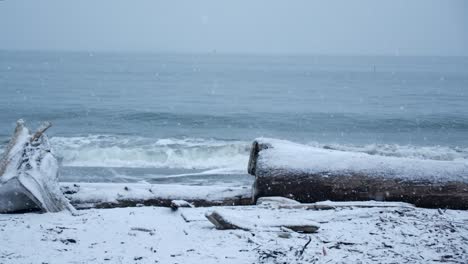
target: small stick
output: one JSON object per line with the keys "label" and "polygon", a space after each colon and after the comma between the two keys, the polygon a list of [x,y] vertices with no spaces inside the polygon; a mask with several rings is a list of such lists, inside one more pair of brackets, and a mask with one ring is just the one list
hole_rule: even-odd
{"label": "small stick", "polygon": [[312,239],[309,235],[309,238],[307,242],[303,247],[301,251],[299,252],[299,256],[302,256],[305,250],[310,243]]}

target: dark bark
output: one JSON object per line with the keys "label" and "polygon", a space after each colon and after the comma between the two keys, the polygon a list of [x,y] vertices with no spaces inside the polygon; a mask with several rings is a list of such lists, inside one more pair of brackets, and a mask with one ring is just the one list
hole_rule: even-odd
{"label": "dark bark", "polygon": [[[72,202],[72,205],[79,209],[102,208],[118,208],[129,207],[148,206],[171,207],[173,199],[163,198],[153,198],[151,199],[122,199],[115,202],[104,202],[82,203]],[[223,206],[252,205],[252,198],[241,198],[233,197],[231,198],[227,198],[223,200],[218,201],[214,201],[199,199],[184,199],[188,202],[192,204],[196,207]]]}

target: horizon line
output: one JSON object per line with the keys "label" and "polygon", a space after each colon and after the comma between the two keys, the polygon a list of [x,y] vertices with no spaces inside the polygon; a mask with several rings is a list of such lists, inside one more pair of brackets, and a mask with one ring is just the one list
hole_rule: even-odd
{"label": "horizon line", "polygon": [[422,54],[392,53],[356,53],[338,52],[334,53],[324,52],[323,53],[317,52],[271,52],[225,51],[219,51],[215,49],[211,51],[186,51],[164,50],[141,50],[119,49],[110,49],[106,50],[102,49],[46,49],[22,48],[18,49],[6,48],[0,48],[0,52],[43,52],[52,53],[56,52],[73,53],[85,53],[92,54],[96,53],[107,54],[143,54],[166,55],[214,55],[237,56],[289,56],[293,57],[300,56],[325,56],[358,57],[356,56],[363,57],[436,57],[467,58],[468,54]]}

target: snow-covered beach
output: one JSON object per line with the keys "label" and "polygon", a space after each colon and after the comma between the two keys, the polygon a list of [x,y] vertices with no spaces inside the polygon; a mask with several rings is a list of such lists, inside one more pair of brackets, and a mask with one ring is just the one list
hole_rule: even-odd
{"label": "snow-covered beach", "polygon": [[109,0],[51,1],[0,1],[0,81],[0,264],[115,264],[261,264],[468,263],[468,1],[419,0],[361,1],[213,1],[123,1]]}
{"label": "snow-covered beach", "polygon": [[[161,207],[147,207],[81,210],[78,216],[73,216],[66,212],[57,213],[0,215],[0,233],[2,240],[0,251],[0,263],[275,263],[468,263],[468,211],[426,209],[407,207],[339,207],[335,209],[319,211],[298,209],[279,209],[254,206],[236,207],[182,208],[176,211]],[[204,213],[214,210],[239,216],[252,222],[283,217],[312,220],[320,224],[319,232],[312,234],[300,234],[283,229],[235,230],[218,230],[205,218]]]}
{"label": "snow-covered beach", "polygon": [[[48,138],[41,127],[34,135],[29,133],[20,120],[14,136],[1,162],[3,172],[1,186],[9,191],[7,183],[15,179],[18,183],[15,190],[3,196],[3,212],[12,212],[16,210],[41,209],[42,214],[34,212],[0,215],[0,234],[2,238],[2,246],[0,250],[0,263],[364,263],[420,263],[441,262],[464,263],[468,262],[468,211],[417,208],[410,204],[399,202],[355,201],[303,203],[283,197],[257,197],[258,181],[254,187],[199,186],[138,183],[59,183],[57,161],[50,151]],[[251,154],[264,159],[264,154],[300,146],[282,140],[283,148],[270,148]],[[281,153],[270,162],[276,165],[301,151]],[[32,205],[18,198],[18,193],[31,199]],[[272,173],[269,184],[274,184],[278,175]],[[291,189],[287,189],[291,197],[298,193]],[[459,199],[465,199],[465,191],[461,191]],[[465,188],[460,179],[460,189]],[[320,166],[307,163],[314,168]],[[302,147],[309,151],[311,147]]]}
{"label": "snow-covered beach", "polygon": [[[2,174],[1,183],[3,212],[18,212],[0,215],[0,233],[2,240],[0,263],[246,263],[416,263],[443,262],[466,263],[468,259],[468,211],[417,208],[408,203],[396,202],[346,200],[342,202],[321,201],[314,203],[303,203],[283,197],[258,197],[258,180],[253,187],[201,186],[138,183],[58,183],[59,165],[51,151],[48,139],[44,132],[51,124],[41,127],[32,135],[20,120],[7,150],[0,161]],[[277,144],[257,152],[258,142],[254,144],[248,172],[256,171],[262,163],[252,163],[256,156],[263,158],[272,153],[277,155],[270,163],[277,165],[302,151],[292,149],[302,147],[290,142],[272,140],[285,145],[281,148]],[[463,186],[463,173],[456,171],[460,181],[460,199],[465,199],[466,190]],[[265,187],[273,186],[280,174],[264,175],[270,179]],[[299,194],[286,183],[282,188],[292,197]],[[40,209],[43,213],[17,213],[32,209]],[[288,175],[285,179],[294,180],[294,175]],[[311,147],[301,146],[308,151],[312,151]],[[320,166],[305,162],[313,168]],[[282,167],[294,165],[291,161]],[[17,185],[7,185],[15,180]],[[335,167],[341,161],[334,161]],[[384,167],[380,161],[378,168]],[[452,171],[445,169],[440,173]],[[305,155],[310,159],[314,155]]]}

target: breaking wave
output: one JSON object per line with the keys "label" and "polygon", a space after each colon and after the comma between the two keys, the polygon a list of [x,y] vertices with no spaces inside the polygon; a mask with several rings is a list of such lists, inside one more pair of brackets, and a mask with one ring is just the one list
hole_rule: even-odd
{"label": "breaking wave", "polygon": [[359,152],[366,153],[370,155],[374,155],[394,157],[408,158],[428,160],[452,161],[461,160],[468,160],[468,148],[441,146],[420,146],[408,145],[386,144],[373,144],[363,145],[331,144],[323,144],[316,142],[309,142],[308,145],[320,148],[330,149],[349,152]]}
{"label": "breaking wave", "polygon": [[186,138],[182,139],[171,138],[161,139],[153,139],[138,137],[126,137],[99,135],[93,135],[84,137],[55,137],[51,139],[54,150],[64,166],[97,167],[162,168],[199,169],[224,169],[232,172],[245,173],[249,154],[250,142],[238,141],[230,141],[211,139]]}

